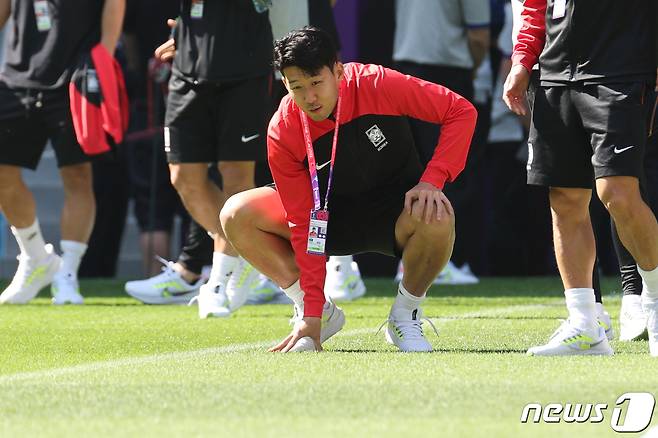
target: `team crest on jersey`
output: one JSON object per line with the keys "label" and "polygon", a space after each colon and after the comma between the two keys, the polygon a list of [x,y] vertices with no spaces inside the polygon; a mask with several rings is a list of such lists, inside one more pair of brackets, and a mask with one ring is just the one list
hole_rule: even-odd
{"label": "team crest on jersey", "polygon": [[377,125],[374,125],[366,131],[366,135],[377,150],[377,151],[381,151],[388,143],[384,134],[381,130]]}

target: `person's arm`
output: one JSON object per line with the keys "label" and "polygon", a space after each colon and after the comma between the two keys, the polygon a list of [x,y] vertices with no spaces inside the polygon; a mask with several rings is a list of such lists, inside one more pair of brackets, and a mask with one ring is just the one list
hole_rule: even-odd
{"label": "person's arm", "polygon": [[0,29],[2,29],[6,23],[10,16],[11,12],[11,0],[0,0]]}
{"label": "person's arm", "polygon": [[380,75],[373,77],[373,84],[377,90],[381,90],[387,105],[398,114],[441,125],[441,132],[435,151],[422,176],[420,181],[429,183],[438,188],[442,189],[446,181],[452,182],[464,168],[477,118],[477,112],[473,105],[465,98],[445,87],[416,78],[412,76],[402,74],[394,70],[382,68]]}
{"label": "person's arm", "polygon": [[546,0],[525,0],[521,14],[521,22],[512,54],[512,66],[504,84],[503,99],[507,106],[517,115],[524,116],[528,114],[526,99],[532,69],[537,62],[545,44],[545,26]]}
{"label": "person's arm", "polygon": [[490,31],[488,27],[481,27],[483,28],[467,29],[467,37],[469,46],[469,50],[474,64],[473,71],[477,71],[477,70],[488,53],[490,45]]}
{"label": "person's arm", "polygon": [[547,4],[547,0],[524,0],[521,16],[521,23],[512,55],[512,62],[513,66],[521,64],[529,73],[539,59],[540,54],[543,50],[545,42],[545,17]]}
{"label": "person's arm", "polygon": [[101,36],[101,44],[108,50],[110,54],[114,54],[122,29],[122,25],[126,6],[126,0],[105,0],[102,13]]}
{"label": "person's arm", "polygon": [[[271,126],[268,133],[268,160],[277,191],[284,207],[291,232],[291,242],[295,255],[295,259],[300,271],[300,285],[304,293],[304,317],[321,317],[324,303],[324,284],[326,273],[325,257],[306,253],[310,214],[313,206],[310,177],[308,171],[303,164],[304,155],[295,156],[291,148],[284,143],[289,140],[280,138],[278,126]],[[293,128],[299,133],[299,138],[295,139],[302,144],[301,129],[295,120]]]}

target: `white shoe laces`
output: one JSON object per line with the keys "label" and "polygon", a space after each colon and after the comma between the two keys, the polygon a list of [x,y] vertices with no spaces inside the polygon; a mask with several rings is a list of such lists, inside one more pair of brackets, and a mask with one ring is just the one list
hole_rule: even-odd
{"label": "white shoe laces", "polygon": [[382,328],[389,323],[393,323],[401,332],[405,340],[412,340],[425,339],[422,327],[423,320],[429,323],[438,338],[438,330],[430,319],[422,317],[418,320],[395,320],[390,317],[381,324],[376,333],[377,336],[382,329]]}

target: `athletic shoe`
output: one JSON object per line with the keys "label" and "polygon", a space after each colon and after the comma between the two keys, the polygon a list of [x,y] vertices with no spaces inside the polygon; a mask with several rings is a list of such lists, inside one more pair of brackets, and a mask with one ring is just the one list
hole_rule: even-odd
{"label": "athletic shoe", "polygon": [[51,283],[60,266],[61,258],[56,254],[52,244],[45,245],[46,257],[38,260],[20,255],[17,258],[19,262],[17,270],[11,282],[0,296],[0,304],[24,304],[36,297],[40,290]]}
{"label": "athletic shoe", "polygon": [[200,278],[197,282],[191,284],[184,280],[179,272],[175,271],[173,267],[175,263],[158,257],[164,266],[161,273],[145,280],[130,281],[125,284],[125,290],[127,294],[140,301],[147,304],[184,304],[199,293],[199,288],[203,284],[204,280]]}
{"label": "athletic shoe", "polygon": [[198,311],[200,319],[205,319],[209,317],[217,317],[221,318],[230,316],[231,312],[229,305],[229,301],[222,285],[213,285],[206,283],[200,287],[198,295],[192,298],[188,304],[190,306],[197,302],[198,306]]}
{"label": "athletic shoe", "polygon": [[52,303],[55,305],[62,305],[67,304],[80,305],[85,301],[79,291],[79,283],[77,278],[71,275],[57,273],[54,277],[51,287]]}
{"label": "athletic shoe", "polygon": [[620,341],[631,341],[641,339],[645,339],[647,335],[647,316],[643,310],[641,296],[637,295],[623,295],[620,314]]}
{"label": "athletic shoe", "polygon": [[[464,264],[460,269],[453,262],[449,261],[442,271],[441,271],[433,282],[436,285],[466,285],[479,283],[479,279],[473,274],[468,264]],[[395,282],[399,283],[403,279],[404,268],[402,262],[400,261],[396,275]]]}
{"label": "athletic shoe", "polygon": [[654,298],[650,299],[643,295],[642,302],[643,308],[647,318],[647,327],[649,342],[649,347],[651,356],[658,357],[658,298]]}
{"label": "athletic shoe", "polygon": [[467,285],[479,283],[479,279],[470,271],[470,267],[466,266],[466,269],[463,270],[459,268],[450,260],[434,281],[433,284],[438,285]]}
{"label": "athletic shoe", "polygon": [[598,325],[604,329],[606,337],[609,341],[614,340],[614,329],[612,325],[611,318],[608,312],[604,310],[602,314],[597,317],[597,321]]}
{"label": "athletic shoe", "polygon": [[327,274],[325,282],[325,294],[335,301],[351,301],[362,297],[366,292],[366,288],[361,276],[357,262],[352,262],[347,269],[343,269],[344,265],[339,263],[334,263],[330,260],[327,264]]}
{"label": "athletic shoe", "polygon": [[229,307],[231,311],[235,311],[244,305],[247,300],[250,291],[258,281],[259,272],[243,258],[239,257],[238,261],[230,277],[227,285],[226,294],[229,301]]}
{"label": "athletic shoe", "polygon": [[[322,344],[342,329],[345,323],[345,316],[343,310],[332,302],[328,300],[323,309],[322,318],[322,324],[320,338],[321,344]],[[288,351],[292,352],[315,351],[315,346],[313,340],[309,337],[305,337],[298,340],[294,347]],[[294,305],[294,310],[295,314],[291,320],[293,324],[303,318],[303,312]]]}
{"label": "athletic shoe", "polygon": [[270,279],[262,274],[260,274],[255,283],[252,283],[253,287],[249,291],[246,304],[251,305],[276,304],[291,303],[292,301],[288,298],[280,287]]}
{"label": "athletic shoe", "polygon": [[[432,347],[425,337],[422,327],[422,309],[418,308],[413,310],[408,310],[401,307],[392,307],[388,320],[381,325],[379,331],[386,324],[385,338],[387,342],[398,347],[402,352],[432,352]],[[438,335],[436,329],[429,319],[424,319],[428,321]]]}
{"label": "athletic shoe", "polygon": [[535,356],[555,356],[578,355],[613,355],[613,351],[606,336],[605,331],[602,326],[598,326],[595,333],[591,333],[574,327],[567,319],[553,334],[547,344],[530,348],[527,352],[528,355]]}

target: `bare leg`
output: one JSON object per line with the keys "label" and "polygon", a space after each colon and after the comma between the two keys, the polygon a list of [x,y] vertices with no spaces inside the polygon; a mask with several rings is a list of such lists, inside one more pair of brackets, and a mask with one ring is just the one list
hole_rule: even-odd
{"label": "bare leg", "polygon": [[95,219],[96,204],[93,189],[92,169],[90,162],[81,164],[63,167],[60,171],[64,188],[65,198],[61,216],[61,234],[62,240],[69,240],[78,242],[87,243],[92,231]]}
{"label": "bare leg", "polygon": [[34,199],[32,194],[23,181],[20,167],[5,165],[0,165],[0,206],[9,223],[16,228],[25,228],[33,224],[36,218],[36,208]]}
{"label": "bare leg", "polygon": [[150,277],[160,272],[161,264],[154,258],[157,255],[166,259],[169,259],[170,244],[170,234],[166,231],[152,231],[150,232],[143,232],[140,236],[140,244],[142,252],[143,266],[146,275]]}
{"label": "bare leg", "polygon": [[658,267],[658,224],[655,217],[650,209],[642,199],[640,192],[638,179],[633,177],[618,176],[601,178],[596,181],[597,192],[600,198],[614,219],[620,239],[624,245],[633,256],[638,265],[645,271],[650,271]]}
{"label": "bare leg", "polygon": [[296,264],[292,247],[290,243],[290,231],[285,216],[285,212],[276,191],[270,188],[256,188],[232,196],[226,203],[221,213],[221,222],[227,237],[240,254],[259,271],[274,281],[283,288],[287,288],[299,279],[299,270]]}
{"label": "bare leg", "polygon": [[553,230],[556,259],[565,290],[576,288],[592,288],[592,275],[596,253],[594,236],[589,215],[589,203],[591,196],[591,190],[587,189],[563,188],[552,188],[550,190],[550,202],[553,220]]}
{"label": "bare leg", "polygon": [[415,296],[420,296],[424,295],[440,271],[447,263],[451,255],[455,238],[455,217],[447,213],[438,221],[434,215],[429,224],[416,220],[410,215],[403,211],[398,218],[395,229],[395,235],[398,246],[403,249],[403,264],[405,268],[402,282],[405,289]]}
{"label": "bare leg", "polygon": [[[224,201],[228,199],[235,194],[254,188],[255,163],[252,161],[232,161],[230,162],[218,162],[218,169],[222,177],[223,187]],[[215,239],[214,251],[235,256],[239,255],[237,253],[225,236],[219,239]],[[220,224],[220,231],[223,236],[223,231]],[[224,202],[219,206],[220,212]]]}

